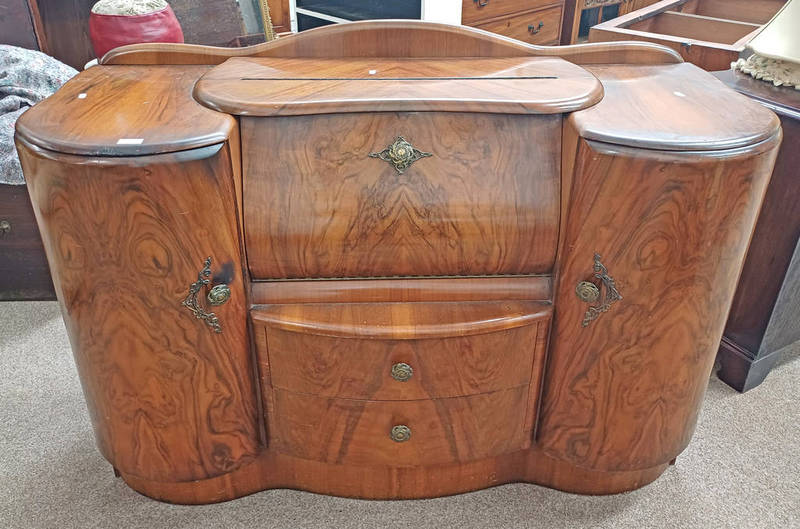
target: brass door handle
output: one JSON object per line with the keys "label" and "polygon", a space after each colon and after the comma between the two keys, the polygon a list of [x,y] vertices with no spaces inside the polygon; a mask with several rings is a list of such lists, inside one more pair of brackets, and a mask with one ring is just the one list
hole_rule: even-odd
{"label": "brass door handle", "polygon": [[601,261],[601,256],[595,253],[593,270],[595,279],[599,280],[600,286],[591,281],[580,281],[576,286],[576,295],[582,302],[589,303],[599,302],[599,305],[589,307],[586,311],[582,323],[582,327],[586,327],[602,314],[608,311],[615,302],[623,299],[616,286],[615,281],[608,273],[608,271]]}
{"label": "brass door handle", "polygon": [[412,378],[413,374],[413,369],[410,365],[406,363],[401,362],[393,365],[391,370],[391,374],[392,378],[400,382],[405,382]]}
{"label": "brass door handle", "polygon": [[532,34],[537,34],[541,30],[544,25],[544,21],[540,21],[537,26],[530,24],[528,27],[528,31]]}
{"label": "brass door handle", "polygon": [[[198,319],[202,320],[217,333],[221,333],[222,329],[218,318],[215,313],[206,311],[200,304],[198,300],[198,295],[202,289],[210,284],[211,267],[212,257],[209,256],[204,262],[204,266],[198,274],[198,280],[191,284],[186,298],[182,301],[181,305],[185,307]],[[218,306],[225,303],[230,299],[231,291],[228,285],[224,284],[220,284],[212,287],[208,293],[207,298],[210,304],[214,306]]]}
{"label": "brass door handle", "polygon": [[409,440],[411,436],[411,429],[405,425],[397,425],[392,428],[390,435],[391,439],[396,442],[405,442]]}

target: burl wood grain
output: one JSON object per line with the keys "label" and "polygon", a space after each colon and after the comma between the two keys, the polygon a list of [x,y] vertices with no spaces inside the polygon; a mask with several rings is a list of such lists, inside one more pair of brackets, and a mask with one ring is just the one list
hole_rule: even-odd
{"label": "burl wood grain", "polygon": [[[228,147],[220,145],[168,155],[131,158],[87,158],[48,152],[19,141],[21,158],[100,450],[118,470],[143,479],[175,481],[204,479],[232,471],[252,460],[261,451],[257,398],[247,332],[244,280]],[[212,256],[214,283],[227,282],[233,292],[230,302],[215,308],[223,329],[218,335],[180,305],[208,256]]]}
{"label": "burl wood grain", "polygon": [[[384,304],[355,304],[342,311],[335,305],[322,305],[350,334],[330,335],[327,325],[314,326],[313,314],[308,309],[305,328],[286,330],[259,317],[263,309],[253,309],[254,333],[263,335],[256,339],[262,376],[269,374],[271,385],[276,388],[328,397],[369,400],[413,400],[464,396],[521,386],[539,378],[545,351],[536,349],[539,342],[546,343],[551,307],[542,303],[441,303]],[[388,310],[396,311],[396,305],[407,308],[415,327],[436,327],[439,332],[416,338],[411,335],[380,338],[361,332],[367,326],[404,326],[409,324],[383,317]],[[414,374],[408,381],[399,381],[391,377],[392,365],[402,362],[411,365]],[[455,314],[463,316],[460,322],[449,326],[435,325]],[[529,311],[530,319],[514,318],[519,307]],[[496,323],[507,319],[505,330]],[[490,305],[489,309],[475,305]]]}
{"label": "burl wood grain", "polygon": [[489,58],[407,59],[378,58],[366,59],[342,58],[337,59],[283,58],[233,58],[207,72],[197,83],[194,93],[196,99],[210,108],[231,114],[253,116],[271,116],[380,111],[432,111],[528,114],[548,114],[570,112],[591,106],[602,98],[603,90],[597,79],[584,69],[559,58],[528,57],[524,58]]}
{"label": "burl wood grain", "polygon": [[246,48],[231,49],[181,44],[141,44],[116,48],[103,57],[102,64],[219,64],[231,57],[305,57],[309,58],[358,57],[508,57],[539,56],[560,57],[577,64],[670,64],[682,62],[680,54],[666,47],[644,42],[602,43],[562,46],[537,46],[474,28],[417,21],[367,21],[330,25],[279,38],[274,41]]}
{"label": "burl wood grain", "polygon": [[[685,448],[692,434],[743,259],[780,140],[780,135],[746,149],[694,154],[636,150],[580,140],[555,298],[556,310],[546,373],[538,445],[550,455],[588,469],[621,471],[649,468],[670,461]],[[624,298],[586,327],[581,326],[587,305],[576,300],[575,284],[592,277],[593,255],[598,252]]]}
{"label": "burl wood grain", "polygon": [[[270,118],[242,118],[245,190],[245,225],[250,271],[254,278],[314,278],[408,276],[457,276],[549,273],[552,268],[557,236],[561,116],[525,116],[448,113],[372,113],[364,114]],[[434,154],[415,163],[401,175],[389,163],[368,156],[385,148],[401,135],[419,149]]]}
{"label": "burl wood grain", "polygon": [[[299,458],[344,465],[389,465],[393,467],[430,465],[479,459],[519,450],[530,444],[530,432],[524,430],[528,393],[528,385],[515,388],[465,397],[430,400],[396,401],[370,401],[325,398],[275,389],[273,406],[267,410],[270,449]],[[389,438],[394,425],[407,425],[412,431],[409,441],[398,443]]]}

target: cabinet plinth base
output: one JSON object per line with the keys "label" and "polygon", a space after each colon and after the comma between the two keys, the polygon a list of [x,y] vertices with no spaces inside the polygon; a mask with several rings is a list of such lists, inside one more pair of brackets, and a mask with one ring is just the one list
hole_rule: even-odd
{"label": "cabinet plinth base", "polygon": [[564,461],[553,459],[536,448],[472,462],[421,467],[354,466],[334,465],[268,452],[264,453],[252,463],[232,473],[205,480],[186,482],[162,482],[147,480],[122,472],[122,479],[134,490],[153,499],[176,504],[203,504],[223,502],[265,490],[279,488],[296,489],[322,494],[354,498],[380,500],[433,498],[469,492],[515,482],[525,482],[577,494],[601,495],[621,493],[643,487],[658,478],[669,465],[669,461],[647,469],[631,471],[600,471],[581,468]]}

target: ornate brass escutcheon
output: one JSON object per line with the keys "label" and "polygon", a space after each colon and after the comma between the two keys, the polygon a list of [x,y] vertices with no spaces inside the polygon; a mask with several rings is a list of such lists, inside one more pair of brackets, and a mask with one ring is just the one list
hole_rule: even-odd
{"label": "ornate brass escutcheon", "polygon": [[392,366],[391,373],[392,378],[398,381],[403,382],[407,381],[412,378],[413,374],[413,369],[410,365],[400,362],[402,363],[397,363]]}
{"label": "ornate brass escutcheon", "polygon": [[608,271],[601,261],[601,256],[598,254],[594,254],[594,277],[599,280],[603,291],[594,283],[590,281],[582,281],[577,284],[576,289],[576,294],[581,301],[588,303],[594,303],[599,301],[599,305],[589,307],[585,313],[582,323],[582,327],[586,327],[602,314],[608,311],[615,302],[621,300],[622,297],[616,287],[615,281],[608,273]]}
{"label": "ornate brass escutcheon", "polygon": [[400,175],[415,162],[421,158],[433,156],[433,154],[421,151],[417,149],[410,143],[401,136],[398,136],[392,144],[382,151],[378,152],[370,153],[368,157],[378,158],[387,162],[393,166]]}
{"label": "ornate brass escutcheon", "polygon": [[405,442],[409,440],[411,436],[411,432],[410,428],[404,425],[397,425],[392,428],[390,436],[393,441],[398,442]]}
{"label": "ornate brass escutcheon", "polygon": [[[208,257],[204,262],[204,266],[198,275],[198,280],[190,285],[188,294],[181,304],[194,314],[197,319],[203,320],[206,324],[212,328],[215,333],[222,333],[221,325],[215,313],[206,311],[200,304],[198,300],[198,295],[201,290],[210,283],[211,267],[212,258]],[[212,305],[222,305],[230,299],[231,292],[228,285],[221,284],[213,287],[209,292],[207,298]]]}

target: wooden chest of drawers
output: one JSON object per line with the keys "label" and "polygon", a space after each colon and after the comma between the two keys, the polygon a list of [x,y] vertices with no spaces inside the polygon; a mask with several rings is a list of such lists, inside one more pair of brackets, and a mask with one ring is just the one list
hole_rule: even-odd
{"label": "wooden chest of drawers", "polygon": [[362,498],[421,498],[457,493],[514,481],[528,481],[579,493],[613,493],[643,486],[658,477],[689,442],[750,235],[781,139],[777,118],[663,47],[635,44],[543,48],[461,27],[398,21],[330,26],[240,51],[180,45],[143,45],[117,50],[22,116],[17,129],[18,147],[101,451],[131,487],[151,497],[184,504],[222,501],[267,488],[288,487]]}
{"label": "wooden chest of drawers", "polygon": [[462,13],[462,24],[474,27],[537,45],[553,45],[558,44],[560,38],[564,0],[463,0]]}

